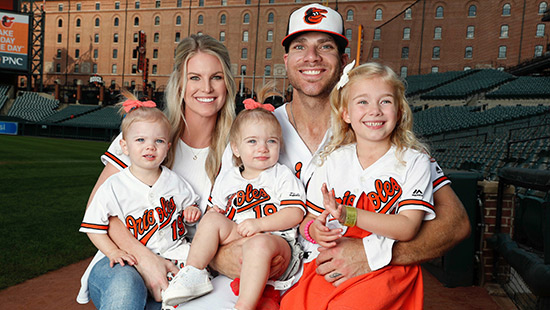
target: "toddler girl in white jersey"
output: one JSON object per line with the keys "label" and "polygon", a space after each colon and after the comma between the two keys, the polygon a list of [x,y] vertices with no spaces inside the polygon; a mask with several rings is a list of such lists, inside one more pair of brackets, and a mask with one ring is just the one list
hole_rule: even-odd
{"label": "toddler girl in white jersey", "polygon": [[87,284],[89,272],[100,259],[109,259],[112,269],[117,264],[138,264],[135,257],[119,248],[110,238],[107,233],[109,226],[109,217],[119,217],[134,237],[154,252],[182,267],[186,259],[189,247],[185,238],[187,224],[196,222],[201,217],[201,212],[197,205],[198,197],[186,181],[168,168],[162,165],[166,158],[171,144],[171,125],[163,112],[155,107],[155,103],[151,101],[141,102],[134,99],[125,101],[121,110],[127,113],[122,121],[121,128],[123,136],[120,142],[122,150],[129,156],[131,162],[130,166],[108,178],[98,189],[84,216],[80,231],[86,233],[99,251],[84,274],[80,294],[88,295]]}
{"label": "toddler girl in white jersey", "polygon": [[238,298],[235,309],[255,309],[268,280],[272,257],[282,256],[286,264],[286,271],[275,280],[284,281],[291,279],[300,266],[301,250],[296,241],[298,224],[302,221],[305,213],[304,202],[305,196],[302,184],[287,167],[278,163],[280,146],[283,142],[280,125],[273,114],[265,109],[265,105],[250,101],[245,102],[247,109],[239,113],[232,126],[230,133],[230,145],[234,155],[236,166],[223,172],[217,178],[213,187],[210,204],[214,209],[206,213],[199,224],[191,246],[186,266],[177,275],[163,294],[163,301],[169,305],[175,305],[203,295],[212,290],[206,267],[215,255],[219,246],[232,242],[237,242],[241,244],[242,265]]}
{"label": "toddler girl in white jersey", "polygon": [[[430,160],[425,147],[415,137],[412,131],[412,114],[404,95],[404,84],[389,67],[374,63],[364,64],[353,69],[353,63],[345,67],[343,76],[331,94],[331,128],[333,136],[320,156],[319,163],[308,184],[307,191],[308,214],[301,227],[304,238],[326,250],[335,245],[341,236],[360,238],[375,234],[383,238],[406,241],[414,238],[424,220],[435,218],[432,202],[432,185],[430,175]],[[304,309],[326,309],[328,304],[337,309],[422,309],[423,292],[420,266],[389,266],[348,280],[335,286],[317,273],[315,261],[305,265],[302,279],[285,295],[281,309],[292,309],[292,305],[304,303]],[[344,276],[334,271],[326,276],[336,280]]]}

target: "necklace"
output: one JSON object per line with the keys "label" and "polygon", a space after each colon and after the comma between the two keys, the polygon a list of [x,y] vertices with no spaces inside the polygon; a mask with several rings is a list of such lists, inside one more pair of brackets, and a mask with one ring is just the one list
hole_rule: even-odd
{"label": "necklace", "polygon": [[193,150],[195,149],[190,146],[188,146],[189,149],[193,155],[192,159],[195,160],[197,160],[199,155],[201,154],[204,149],[198,149],[198,151],[196,152]]}
{"label": "necklace", "polygon": [[290,105],[290,109],[292,120],[293,125],[296,130],[296,131],[298,134],[299,136],[299,134],[296,121],[294,116],[293,109],[293,104],[291,101]]}

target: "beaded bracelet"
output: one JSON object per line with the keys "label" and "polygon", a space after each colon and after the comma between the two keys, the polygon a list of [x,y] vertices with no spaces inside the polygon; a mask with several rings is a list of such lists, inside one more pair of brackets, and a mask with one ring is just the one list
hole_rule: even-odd
{"label": "beaded bracelet", "polygon": [[311,225],[311,224],[316,220],[312,219],[306,225],[304,229],[304,233],[306,240],[314,244],[316,244],[316,241],[310,236],[309,232],[309,228]]}
{"label": "beaded bracelet", "polygon": [[357,217],[357,210],[356,208],[347,206],[346,209],[346,217],[344,223],[345,226],[352,227],[356,225]]}

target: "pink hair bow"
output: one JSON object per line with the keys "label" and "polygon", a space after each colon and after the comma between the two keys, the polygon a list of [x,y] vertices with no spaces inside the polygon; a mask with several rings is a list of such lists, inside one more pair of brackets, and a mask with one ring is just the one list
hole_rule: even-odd
{"label": "pink hair bow", "polygon": [[150,101],[144,101],[144,102],[137,100],[132,100],[128,99],[123,103],[123,107],[126,112],[127,113],[134,109],[141,107],[147,107],[152,108],[156,107],[156,106],[155,102],[148,100]]}
{"label": "pink hair bow", "polygon": [[258,108],[262,108],[268,111],[273,112],[275,109],[273,105],[269,104],[264,104],[257,102],[254,100],[250,98],[243,100],[243,103],[245,107],[245,109],[250,110]]}

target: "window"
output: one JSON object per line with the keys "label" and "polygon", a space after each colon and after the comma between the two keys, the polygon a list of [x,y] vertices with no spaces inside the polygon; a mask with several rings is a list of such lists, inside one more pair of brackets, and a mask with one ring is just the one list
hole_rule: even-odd
{"label": "window", "polygon": [[60,19],[58,21],[58,26],[60,29],[63,25],[63,21],[64,20]]}
{"label": "window", "polygon": [[159,33],[155,33],[154,36],[153,42],[154,41],[156,43],[158,43],[160,38],[160,37]]}
{"label": "window", "polygon": [[77,3],[76,5],[76,9],[77,11],[81,11],[81,3]]}
{"label": "window", "polygon": [[403,40],[410,40],[410,29],[409,27],[405,27],[403,30]]}
{"label": "window", "polygon": [[435,66],[434,65],[431,69],[431,73],[438,73],[439,71],[439,67]]}
{"label": "window", "polygon": [[98,58],[98,49],[94,49],[93,52],[93,58],[96,59]]}
{"label": "window", "polygon": [[509,36],[509,26],[507,25],[502,25],[500,31],[500,38],[508,38]]}
{"label": "window", "polygon": [[444,16],[444,8],[442,6],[438,6],[436,9],[435,17],[438,18],[443,18]]}
{"label": "window", "polygon": [[242,41],[244,42],[248,42],[248,31],[243,31],[242,37]]}
{"label": "window", "polygon": [[440,47],[437,46],[433,48],[432,57],[432,59],[439,59],[440,57]]}
{"label": "window", "polygon": [[352,34],[352,29],[348,29],[350,28],[346,29],[345,34],[346,37],[348,41],[351,41],[352,40],[353,32]]}
{"label": "window", "polygon": [[225,25],[226,23],[226,16],[227,15],[223,14],[220,16],[220,23],[221,25]]}
{"label": "window", "polygon": [[135,4],[135,9],[140,9],[140,1],[136,1]]}
{"label": "window", "polygon": [[139,52],[137,48],[135,49],[133,49],[132,52],[132,59],[137,59],[139,54]]}
{"label": "window", "polygon": [[380,40],[381,38],[381,29],[379,28],[375,28],[374,33],[374,40]]}
{"label": "window", "polygon": [[547,3],[545,2],[541,2],[539,5],[538,14],[544,14],[547,9]]}
{"label": "window", "polygon": [[273,32],[272,30],[268,30],[267,32],[267,36],[266,41],[268,42],[272,42],[273,40]]}
{"label": "window", "polygon": [[98,70],[97,64],[94,63],[92,67],[92,73],[97,73],[97,68]]}
{"label": "window", "polygon": [[76,34],[75,37],[75,43],[80,43],[80,34]]}
{"label": "window", "polygon": [[354,11],[350,9],[350,10],[347,11],[346,18],[347,21],[353,21],[354,15]]}
{"label": "window", "polygon": [[506,58],[507,48],[506,46],[500,46],[498,52],[498,58]]}
{"label": "window", "polygon": [[57,59],[61,58],[61,52],[62,54],[61,49],[57,49],[56,54],[56,58],[59,58]]}
{"label": "window", "polygon": [[474,38],[475,27],[473,26],[468,26],[467,29],[467,33],[466,37],[467,39],[471,39]]}
{"label": "window", "polygon": [[95,10],[98,11],[100,10],[100,3],[95,3]]}
{"label": "window", "polygon": [[412,19],[412,8],[408,8],[407,10],[406,8],[404,15],[404,19],[408,20]]}
{"label": "window", "polygon": [[348,58],[351,58],[351,49],[350,47],[346,47],[344,51],[344,53],[348,55]]}
{"label": "window", "polygon": [[114,26],[117,27],[119,26],[119,18],[117,17],[115,17],[113,23]]}
{"label": "window", "polygon": [[241,65],[241,75],[246,75],[246,71],[247,69],[246,65]]}
{"label": "window", "polygon": [[268,17],[267,22],[269,23],[273,23],[274,21],[274,13],[270,12],[268,15]]}
{"label": "window", "polygon": [[442,28],[440,27],[435,27],[434,30],[434,40],[440,40],[442,37]]}
{"label": "window", "polygon": [[409,55],[409,47],[404,47],[402,48],[401,57],[403,59],[408,59]]}
{"label": "window", "polygon": [[406,78],[407,76],[408,71],[408,67],[404,66],[400,68],[400,75],[402,78]]}
{"label": "window", "polygon": [[225,42],[225,37],[226,35],[224,31],[220,31],[219,37],[219,41],[221,42]]}
{"label": "window", "polygon": [[61,71],[61,65],[62,64],[58,63],[57,62],[55,72],[60,73]]}
{"label": "window", "polygon": [[541,45],[536,45],[534,51],[534,57],[538,57],[542,56],[543,52],[543,46]]}
{"label": "window", "polygon": [[382,20],[383,14],[382,9],[377,9],[375,12],[375,20]]}
{"label": "window", "polygon": [[181,16],[177,16],[176,19],[176,25],[181,25],[182,21],[182,20]]}
{"label": "window", "polygon": [[252,4],[251,3],[251,0],[245,0],[245,4],[248,5]]}
{"label": "window", "polygon": [[120,1],[119,3],[118,1],[114,3],[115,10],[119,10],[120,8]]}
{"label": "window", "polygon": [[199,6],[202,7],[204,6],[204,0],[199,0]]}
{"label": "window", "polygon": [[99,37],[100,39],[99,34],[95,33],[97,34],[94,34],[94,43],[99,43]]}
{"label": "window", "polygon": [[100,19],[98,18],[96,18],[94,22],[95,26],[95,27],[99,27],[100,25]]}
{"label": "window", "polygon": [[243,48],[241,51],[241,59],[247,59],[248,52],[247,48]]}
{"label": "window", "polygon": [[175,5],[179,8],[182,7],[182,0],[177,0],[177,4]]}
{"label": "window", "polygon": [[153,65],[152,66],[152,74],[157,74],[157,65],[155,64]]}
{"label": "window", "polygon": [[160,0],[156,0],[155,3],[155,8],[160,8],[161,6],[161,1]]}
{"label": "window", "polygon": [[75,64],[74,67],[74,73],[79,73],[80,69],[79,71],[79,64]]}
{"label": "window", "polygon": [[227,0],[221,0],[221,5],[223,6],[227,6]]}
{"label": "window", "polygon": [[537,26],[536,33],[536,37],[543,37],[545,32],[545,24],[538,24]]}
{"label": "window", "polygon": [[374,47],[372,53],[372,58],[374,59],[378,59],[380,56],[380,51],[378,47]]}
{"label": "window", "polygon": [[118,73],[117,72],[117,66],[118,65],[114,64],[113,63],[111,73],[114,74]]}
{"label": "window", "polygon": [[243,20],[243,24],[249,24],[250,20],[250,16],[247,12],[246,14],[244,14]]}
{"label": "window", "polygon": [[158,49],[154,49],[153,52],[153,59],[157,59],[158,57]]}
{"label": "window", "polygon": [[119,36],[116,32],[113,36],[113,41],[114,43],[118,43],[119,37]]}
{"label": "window", "polygon": [[76,27],[81,27],[81,20],[82,19],[78,18],[76,20]]}
{"label": "window", "polygon": [[57,43],[61,43],[62,41],[62,34],[58,34],[57,37]]}
{"label": "window", "polygon": [[197,23],[198,25],[202,25],[204,21],[204,19],[203,15],[199,15],[198,18]]}
{"label": "window", "polygon": [[275,0],[269,0],[268,3],[270,4],[274,4],[275,2]]}
{"label": "window", "polygon": [[266,48],[265,58],[268,59],[272,59],[272,49],[270,48]]}
{"label": "window", "polygon": [[139,26],[139,17],[135,17],[134,20],[134,26]]}
{"label": "window", "polygon": [[264,71],[264,76],[271,76],[271,67],[270,65],[266,65]]}
{"label": "window", "polygon": [[157,16],[154,18],[154,25],[158,26],[159,24],[160,26],[160,18],[161,17]]}
{"label": "window", "polygon": [[139,35],[138,33],[134,33],[133,38],[133,43],[138,43],[139,39]]}
{"label": "window", "polygon": [[118,57],[118,49],[113,49],[112,54],[112,58],[115,59]]}
{"label": "window", "polygon": [[134,64],[133,63],[132,68],[131,70],[132,74],[136,74],[138,72],[137,67],[137,66],[138,65]]}
{"label": "window", "polygon": [[476,17],[477,11],[477,7],[475,5],[471,5],[468,10],[468,17]]}
{"label": "window", "polygon": [[473,48],[471,46],[467,46],[465,49],[465,51],[464,58],[467,59],[472,59],[473,57]]}
{"label": "window", "polygon": [[180,32],[176,32],[175,35],[175,42],[178,43],[180,42],[181,36]]}
{"label": "window", "polygon": [[511,14],[511,5],[507,3],[508,4],[504,4],[502,8],[502,16],[510,16]]}

